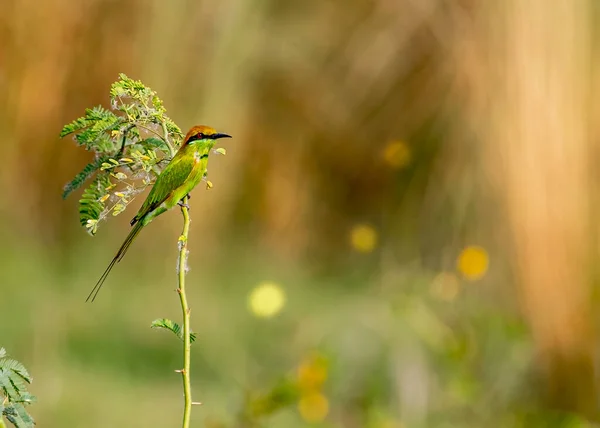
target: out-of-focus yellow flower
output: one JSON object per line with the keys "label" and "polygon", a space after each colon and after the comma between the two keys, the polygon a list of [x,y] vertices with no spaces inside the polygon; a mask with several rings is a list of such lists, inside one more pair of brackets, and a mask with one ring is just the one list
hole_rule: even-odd
{"label": "out-of-focus yellow flower", "polygon": [[387,419],[383,421],[378,425],[378,428],[403,428],[405,427],[403,423],[401,421],[397,421],[392,419]]}
{"label": "out-of-focus yellow flower", "polygon": [[298,377],[298,384],[301,390],[306,391],[311,391],[319,389],[324,383],[327,378],[327,374],[328,366],[327,361],[323,356],[317,355],[313,355],[300,364],[297,375]]}
{"label": "out-of-focus yellow flower", "polygon": [[298,403],[298,409],[300,414],[305,421],[313,423],[323,421],[329,412],[329,403],[326,397],[321,392],[314,392],[301,397]]}
{"label": "out-of-focus yellow flower", "polygon": [[364,253],[368,253],[373,251],[377,244],[378,236],[377,232],[372,226],[364,224],[360,224],[362,225],[357,225],[352,228],[350,236],[351,246],[357,251]]}
{"label": "out-of-focus yellow flower", "polygon": [[459,280],[455,274],[450,272],[440,272],[434,279],[431,285],[430,294],[434,297],[441,300],[450,301],[454,300],[457,296],[460,290],[460,284]]}
{"label": "out-of-focus yellow flower", "polygon": [[383,157],[384,161],[392,167],[399,169],[405,167],[410,163],[411,159],[411,153],[410,149],[406,143],[402,141],[395,141],[388,144],[384,149],[383,153]]}
{"label": "out-of-focus yellow flower", "polygon": [[285,304],[286,298],[283,289],[277,284],[270,282],[263,282],[251,291],[248,300],[249,308],[253,314],[258,317],[267,318],[274,316],[281,311]]}
{"label": "out-of-focus yellow flower", "polygon": [[483,277],[488,270],[489,260],[488,254],[484,248],[477,246],[469,246],[464,249],[458,257],[457,266],[459,272],[468,280],[474,281]]}

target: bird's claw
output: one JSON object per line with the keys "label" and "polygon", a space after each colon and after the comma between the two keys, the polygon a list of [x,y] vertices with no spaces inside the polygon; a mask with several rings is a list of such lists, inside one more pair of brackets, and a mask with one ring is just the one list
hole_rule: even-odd
{"label": "bird's claw", "polygon": [[178,204],[180,207],[185,208],[189,210],[190,208],[190,206],[186,203],[184,204],[183,202],[179,201]]}

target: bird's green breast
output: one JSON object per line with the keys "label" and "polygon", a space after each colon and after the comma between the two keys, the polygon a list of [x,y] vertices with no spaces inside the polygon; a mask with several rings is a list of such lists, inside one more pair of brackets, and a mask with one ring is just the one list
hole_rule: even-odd
{"label": "bird's green breast", "polygon": [[176,189],[174,197],[179,197],[176,202],[178,201],[186,195],[200,183],[207,169],[209,150],[205,147],[194,144],[186,147],[185,149],[184,156],[192,161],[192,169],[180,187]]}
{"label": "bird's green breast", "polygon": [[157,179],[146,200],[138,213],[132,223],[143,218],[143,224],[148,224],[154,218],[172,208],[198,185],[203,178],[207,169],[208,157],[210,149],[210,145],[200,144],[189,144],[181,148],[176,154]]}

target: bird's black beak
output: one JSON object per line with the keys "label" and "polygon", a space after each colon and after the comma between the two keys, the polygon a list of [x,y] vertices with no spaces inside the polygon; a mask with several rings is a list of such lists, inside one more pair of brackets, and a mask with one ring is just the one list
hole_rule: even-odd
{"label": "bird's black beak", "polygon": [[209,137],[212,139],[229,138],[233,138],[230,135],[222,133],[216,133],[212,135]]}

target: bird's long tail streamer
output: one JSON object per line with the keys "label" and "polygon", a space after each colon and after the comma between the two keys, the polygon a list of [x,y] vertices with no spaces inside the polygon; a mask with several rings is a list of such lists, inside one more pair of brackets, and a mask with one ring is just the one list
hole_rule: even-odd
{"label": "bird's long tail streamer", "polygon": [[129,247],[134,240],[137,236],[143,227],[142,222],[137,222],[112,260],[94,287],[86,299],[86,302],[90,300],[93,302],[107,277],[116,263],[120,262],[126,253]]}

